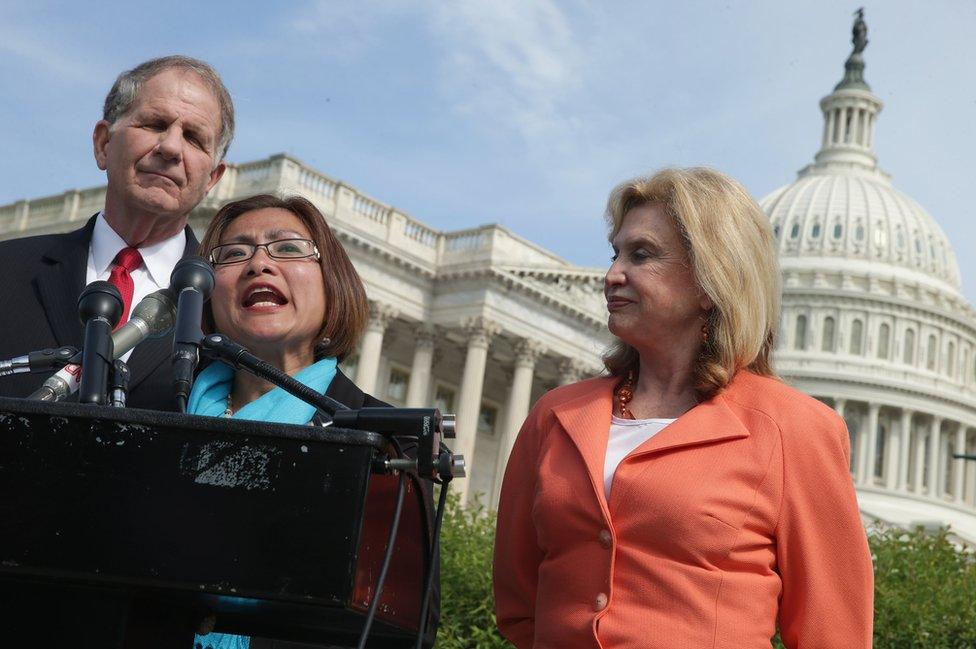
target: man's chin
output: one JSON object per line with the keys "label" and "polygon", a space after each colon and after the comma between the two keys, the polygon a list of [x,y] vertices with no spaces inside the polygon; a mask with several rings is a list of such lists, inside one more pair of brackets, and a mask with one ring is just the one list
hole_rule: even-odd
{"label": "man's chin", "polygon": [[192,206],[188,208],[178,197],[160,188],[149,188],[133,193],[126,202],[129,209],[153,214],[158,218],[178,218],[186,215],[192,210]]}

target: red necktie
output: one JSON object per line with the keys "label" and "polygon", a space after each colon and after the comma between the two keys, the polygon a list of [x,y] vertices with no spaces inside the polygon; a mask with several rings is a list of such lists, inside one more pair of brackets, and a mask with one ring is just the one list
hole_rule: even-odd
{"label": "red necktie", "polygon": [[114,259],[112,269],[108,281],[117,287],[123,298],[123,314],[116,328],[121,327],[128,320],[134,291],[134,283],[130,273],[141,266],[142,260],[140,252],[134,248],[128,247],[121,250]]}

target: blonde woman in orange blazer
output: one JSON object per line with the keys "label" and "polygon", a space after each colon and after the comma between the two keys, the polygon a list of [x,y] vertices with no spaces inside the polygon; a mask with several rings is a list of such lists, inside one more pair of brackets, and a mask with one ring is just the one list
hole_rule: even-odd
{"label": "blonde woman in orange blazer", "polygon": [[558,388],[539,400],[522,428],[506,469],[499,507],[494,570],[497,623],[501,631],[517,648],[766,649],[777,629],[790,649],[863,649],[872,646],[873,568],[849,472],[849,437],[844,423],[830,408],[786,386],[773,375],[770,359],[779,313],[779,277],[771,229],[759,206],[737,182],[711,169],[666,170],[619,186],[611,195],[607,211],[614,257],[605,281],[610,330],[618,340],[604,359],[610,376]]}

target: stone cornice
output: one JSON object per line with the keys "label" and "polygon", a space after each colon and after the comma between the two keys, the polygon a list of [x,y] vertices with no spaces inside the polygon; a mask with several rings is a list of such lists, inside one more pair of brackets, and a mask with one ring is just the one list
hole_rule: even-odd
{"label": "stone cornice", "polygon": [[[460,280],[483,278],[517,291],[534,299],[547,306],[551,306],[564,313],[571,315],[581,324],[595,330],[604,330],[606,326],[605,318],[597,317],[593,311],[582,308],[577,304],[553,291],[543,290],[548,287],[530,282],[514,273],[511,267],[482,266],[450,269],[438,273],[437,278],[438,283]],[[569,274],[564,277],[574,281],[580,279]],[[590,284],[589,277],[584,277],[583,287]]]}
{"label": "stone cornice", "polygon": [[948,311],[938,305],[925,304],[896,297],[865,293],[857,293],[829,288],[801,287],[790,287],[783,290],[783,306],[792,306],[795,299],[800,298],[800,303],[805,306],[833,306],[855,310],[867,310],[876,309],[887,314],[900,313],[907,317],[933,320],[953,325],[966,332],[971,338],[976,339],[976,320],[963,314]]}
{"label": "stone cornice", "polygon": [[877,390],[884,393],[892,405],[896,404],[898,394],[910,396],[961,409],[970,414],[970,420],[976,425],[976,398],[971,396],[967,399],[964,395],[951,395],[920,384],[912,386],[863,375],[850,375],[839,371],[833,372],[826,369],[804,369],[790,367],[788,363],[780,364],[774,362],[774,367],[785,380],[818,381],[830,386],[822,392],[823,396],[831,396],[838,392],[843,392],[844,385],[854,385]]}
{"label": "stone cornice", "polygon": [[435,278],[437,274],[430,265],[410,259],[404,255],[404,251],[394,249],[389,246],[379,242],[373,241],[366,237],[342,228],[334,227],[333,231],[343,244],[348,244],[390,264],[390,265],[420,274],[424,279],[431,280]]}

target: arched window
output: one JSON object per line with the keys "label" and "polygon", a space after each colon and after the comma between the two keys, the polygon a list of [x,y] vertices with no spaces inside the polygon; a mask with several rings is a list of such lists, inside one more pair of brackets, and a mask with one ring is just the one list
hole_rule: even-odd
{"label": "arched window", "polygon": [[936,369],[936,354],[937,340],[935,334],[930,334],[927,345],[926,368],[933,371]]}
{"label": "arched window", "polygon": [[827,316],[824,320],[823,326],[822,351],[829,352],[834,352],[835,327],[835,318]]}
{"label": "arched window", "polygon": [[821,231],[821,226],[819,221],[812,226],[811,233],[811,237],[815,239],[820,237]]}
{"label": "arched window", "polygon": [[791,239],[795,239],[798,238],[800,231],[800,226],[798,223],[794,223],[791,229],[790,236]]}
{"label": "arched window", "polygon": [[803,350],[806,346],[807,324],[807,317],[804,315],[799,315],[796,321],[794,341],[794,349]]}
{"label": "arched window", "polygon": [[963,375],[961,380],[966,383],[965,369],[969,364],[969,348],[965,347],[962,352],[962,356],[961,369]]}
{"label": "arched window", "polygon": [[905,333],[903,357],[903,362],[910,365],[914,364],[915,334],[912,329],[908,329]]}
{"label": "arched window", "polygon": [[949,377],[953,377],[955,372],[955,344],[951,340],[948,344],[947,353],[947,363],[946,372]]}
{"label": "arched window", "polygon": [[878,348],[878,358],[885,359],[889,358],[889,349],[890,327],[887,323],[882,323],[879,329]]}
{"label": "arched window", "polygon": [[833,232],[833,239],[840,239],[842,236],[843,228],[842,224],[838,223],[834,225]]}
{"label": "arched window", "polygon": [[774,226],[774,235],[776,239],[779,239],[781,232],[781,228],[779,224],[778,224]]}
{"label": "arched window", "polygon": [[849,350],[851,355],[861,355],[863,347],[862,343],[863,335],[863,322],[859,319],[855,319],[852,324]]}
{"label": "arched window", "polygon": [[858,241],[863,241],[865,237],[865,229],[862,224],[858,224],[855,231],[855,239]]}

